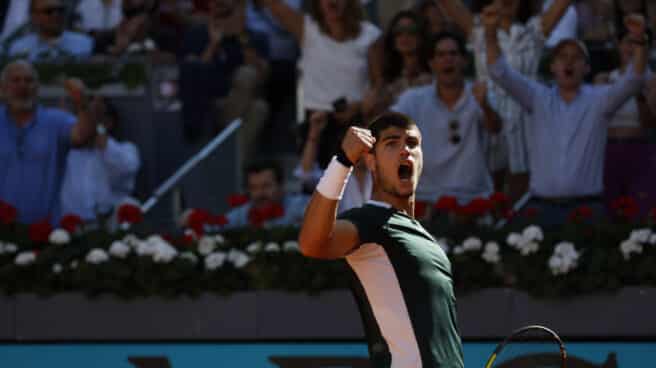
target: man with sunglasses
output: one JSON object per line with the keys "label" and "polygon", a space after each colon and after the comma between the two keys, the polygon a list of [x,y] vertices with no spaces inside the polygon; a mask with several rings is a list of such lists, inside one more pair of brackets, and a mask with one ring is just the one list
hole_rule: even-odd
{"label": "man with sunglasses", "polygon": [[405,91],[391,109],[406,114],[416,121],[424,137],[425,167],[417,188],[417,200],[432,203],[446,195],[456,197],[461,204],[465,204],[475,198],[491,195],[493,189],[493,184],[486,162],[485,147],[489,133],[498,133],[501,128],[501,120],[487,101],[485,85],[481,82],[473,85],[465,80],[464,71],[467,65],[465,43],[458,35],[448,32],[443,32],[434,36],[431,42],[430,65],[434,78],[434,83]]}
{"label": "man with sunglasses", "polygon": [[66,30],[65,19],[66,8],[62,0],[32,0],[30,7],[30,19],[35,31],[19,38],[9,45],[8,50],[9,57],[24,57],[32,61],[42,61],[65,57],[85,58],[91,55],[95,43],[92,38],[84,34]]}
{"label": "man with sunglasses", "polygon": [[503,55],[496,36],[500,21],[500,8],[497,4],[485,7],[482,18],[486,28],[487,58],[491,78],[522,106],[528,113],[527,125],[529,153],[531,199],[527,206],[538,209],[538,221],[544,226],[553,227],[565,223],[572,211],[579,207],[587,207],[593,211],[592,219],[597,220],[604,214],[604,208],[602,200],[604,155],[608,129],[612,116],[627,100],[638,93],[643,83],[646,69],[647,39],[645,18],[639,15],[628,16],[625,20],[631,42],[635,45],[632,64],[617,82],[608,86],[589,86],[584,84],[584,77],[590,70],[589,54],[584,44],[574,39],[563,39],[552,50],[550,69],[555,81],[555,86],[545,86],[520,74],[509,66]]}

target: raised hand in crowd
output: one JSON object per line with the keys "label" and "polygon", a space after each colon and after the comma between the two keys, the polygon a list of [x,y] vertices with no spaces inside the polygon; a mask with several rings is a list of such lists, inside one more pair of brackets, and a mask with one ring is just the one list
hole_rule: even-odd
{"label": "raised hand in crowd", "polygon": [[487,83],[484,81],[477,81],[472,87],[472,93],[476,100],[480,106],[484,106],[487,102]]}
{"label": "raised hand in crowd", "polygon": [[488,131],[495,134],[500,132],[503,123],[501,118],[495,109],[490,105],[487,97],[488,89],[486,81],[477,81],[472,87],[472,93],[484,114],[483,124]]}
{"label": "raised hand in crowd", "polygon": [[143,14],[124,19],[116,28],[115,35],[115,41],[114,45],[108,48],[109,53],[113,55],[119,55],[125,52],[129,46],[143,29],[145,27],[148,20],[148,15]]}

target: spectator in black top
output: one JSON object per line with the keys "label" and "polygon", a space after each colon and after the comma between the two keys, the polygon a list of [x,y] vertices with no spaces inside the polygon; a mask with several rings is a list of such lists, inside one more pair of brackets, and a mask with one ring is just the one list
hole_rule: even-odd
{"label": "spectator in black top", "polygon": [[202,136],[205,123],[209,119],[216,129],[225,123],[237,117],[244,117],[244,124],[240,130],[240,143],[243,152],[242,159],[249,160],[253,155],[253,148],[257,146],[253,141],[267,114],[265,102],[256,101],[260,86],[267,80],[269,67],[267,62],[269,50],[265,35],[248,29],[245,22],[245,5],[243,0],[214,0],[209,2],[210,8],[210,19],[208,23],[190,29],[185,36],[181,52],[180,77],[180,93],[183,106],[184,131],[187,138],[193,142]]}

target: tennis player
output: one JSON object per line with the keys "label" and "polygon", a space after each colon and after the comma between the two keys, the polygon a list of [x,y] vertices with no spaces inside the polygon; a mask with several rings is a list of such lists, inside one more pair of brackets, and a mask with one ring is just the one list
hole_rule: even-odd
{"label": "tennis player", "polygon": [[[403,114],[390,112],[377,117],[367,129],[351,127],[344,138],[339,152],[332,160],[319,183],[307,208],[299,239],[302,253],[310,257],[328,259],[345,258],[355,276],[354,291],[363,319],[371,359],[372,367],[414,368],[421,367],[463,367],[462,345],[458,332],[455,301],[450,263],[442,249],[414,217],[415,190],[422,168],[421,134],[415,123]],[[336,218],[336,210],[354,163],[364,160],[374,179],[372,199],[362,207],[350,210]]]}

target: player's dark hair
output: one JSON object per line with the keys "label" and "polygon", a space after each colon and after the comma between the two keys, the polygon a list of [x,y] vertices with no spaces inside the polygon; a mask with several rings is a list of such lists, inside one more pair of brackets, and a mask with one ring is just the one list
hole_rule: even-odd
{"label": "player's dark hair", "polygon": [[416,123],[406,115],[401,113],[389,111],[384,113],[373,119],[369,125],[369,128],[374,138],[379,139],[382,131],[390,127],[395,127],[403,129],[407,129],[411,127],[416,126]]}

